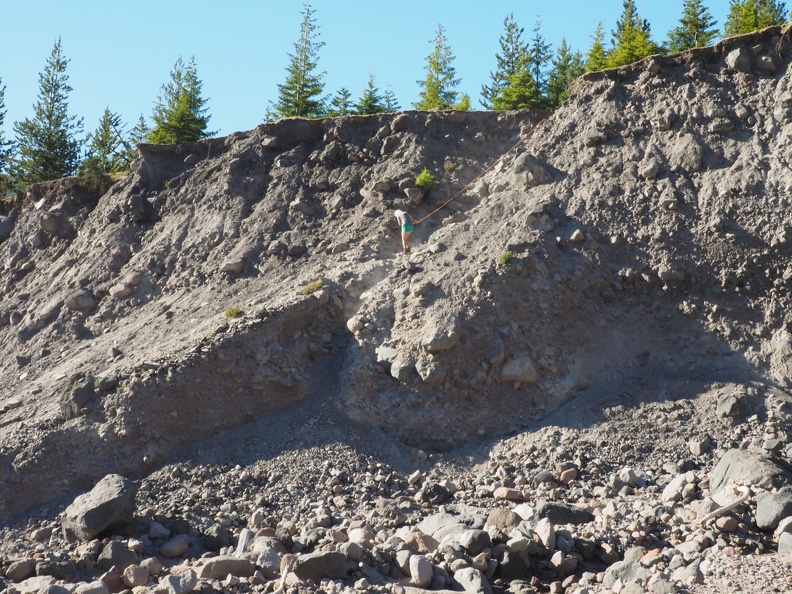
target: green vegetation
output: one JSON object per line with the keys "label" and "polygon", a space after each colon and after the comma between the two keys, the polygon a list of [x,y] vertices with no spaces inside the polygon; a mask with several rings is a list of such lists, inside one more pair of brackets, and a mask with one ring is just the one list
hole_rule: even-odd
{"label": "green vegetation", "polygon": [[651,41],[651,28],[648,21],[640,17],[634,0],[623,0],[623,11],[617,23],[617,28],[613,33],[613,48],[608,54],[606,61],[606,66],[612,68],[636,62],[650,55],[663,53],[662,47]]}
{"label": "green vegetation", "polygon": [[13,144],[11,140],[6,140],[4,136],[3,127],[6,114],[4,98],[5,98],[5,86],[2,82],[2,78],[0,78],[0,200],[4,197],[5,193],[9,186],[9,182],[6,176],[10,157],[11,157]]}
{"label": "green vegetation", "polygon": [[34,116],[13,124],[16,137],[16,153],[11,162],[11,175],[18,191],[33,183],[48,181],[75,174],[79,165],[82,142],[77,138],[83,131],[83,120],[68,114],[68,96],[72,89],[68,84],[68,77],[65,73],[69,60],[64,57],[60,37],[55,43],[43,72],[39,73],[39,95],[34,107]]}
{"label": "green vegetation", "polygon": [[443,165],[444,169],[446,172],[450,172],[454,171],[456,167],[454,163],[450,160],[446,160]]}
{"label": "green vegetation", "polygon": [[196,64],[193,56],[186,65],[180,56],[172,69],[170,82],[163,85],[153,112],[154,128],[147,134],[147,141],[156,144],[175,144],[194,141],[212,136],[214,132],[207,131],[208,122],[211,116],[207,115],[206,100],[201,94],[203,83],[198,77]]}
{"label": "green vegetation", "polygon": [[361,97],[355,105],[354,113],[358,115],[363,115],[387,113],[387,108],[384,102],[384,96],[380,95],[378,87],[376,86],[373,74],[369,74],[369,79]]}
{"label": "green vegetation", "polygon": [[787,20],[785,3],[774,0],[730,0],[729,11],[724,28],[724,36],[740,35],[771,26],[783,24]]}
{"label": "green vegetation", "polygon": [[352,114],[353,106],[351,100],[351,92],[346,87],[342,87],[333,97],[330,101],[329,107],[326,115],[329,117],[343,116]]}
{"label": "green vegetation", "polygon": [[[0,77],[0,200],[9,189],[20,193],[30,184],[78,174],[84,186],[103,192],[128,169],[136,154],[136,145],[145,142],[169,144],[194,141],[215,134],[208,130],[209,115],[194,57],[185,62],[179,57],[170,73],[170,80],[162,86],[149,121],[142,116],[129,132],[120,115],[106,108],[96,128],[83,139],[83,119],[69,113],[68,99],[72,89],[65,71],[69,62],[58,38],[39,78],[39,89],[31,117],[13,123],[14,139],[4,136],[6,87]],[[563,36],[555,47],[543,36],[541,20],[537,19],[528,40],[510,12],[505,19],[488,85],[482,85],[479,102],[485,109],[500,110],[531,109],[555,110],[566,100],[569,86],[580,74],[628,64],[656,53],[676,53],[713,43],[720,36],[705,0],[684,0],[678,24],[669,31],[665,43],[653,41],[650,23],[640,15],[637,0],[622,0],[623,8],[608,43],[603,22],[598,23],[585,54],[573,48]],[[278,87],[277,101],[269,103],[267,118],[342,116],[346,115],[391,113],[401,109],[391,88],[382,89],[371,72],[357,101],[345,85],[331,96],[324,96],[325,73],[318,70],[320,49],[319,28],[311,0],[304,0],[299,37],[288,56],[285,79]],[[432,51],[425,59],[423,80],[416,81],[420,86],[419,101],[412,106],[420,110],[472,108],[469,95],[460,91],[454,55],[441,22],[430,42]],[[737,35],[784,22],[790,15],[784,2],[777,0],[729,0],[729,13],[723,28],[723,35]],[[416,181],[416,186],[430,190],[437,182],[426,169]]]}
{"label": "green vegetation", "polygon": [[435,37],[431,42],[434,50],[426,57],[426,79],[417,83],[422,87],[419,94],[420,100],[413,106],[419,110],[446,109],[455,109],[466,110],[470,108],[470,97],[464,93],[460,94],[455,90],[461,79],[455,78],[456,70],[453,64],[455,57],[448,43],[443,26],[439,23]]}
{"label": "green vegetation", "polygon": [[301,290],[301,295],[308,295],[313,293],[323,288],[324,287],[324,283],[321,279],[317,279],[304,286]]}
{"label": "green vegetation", "polygon": [[433,189],[437,187],[437,181],[434,175],[425,167],[422,171],[417,177],[415,181],[415,187],[425,190],[429,190]]}
{"label": "green vegetation", "polygon": [[103,194],[115,181],[113,174],[127,170],[133,154],[133,150],[130,146],[131,141],[125,138],[120,115],[111,112],[109,108],[105,108],[99,126],[95,132],[89,134],[87,138],[88,146],[87,154],[81,164],[78,174],[82,185],[99,193]]}
{"label": "green vegetation", "polygon": [[683,8],[683,15],[678,26],[670,31],[668,35],[669,40],[668,49],[671,53],[679,53],[697,47],[703,47],[709,45],[719,34],[714,27],[716,22],[710,14],[708,9],[703,5],[702,0],[685,0]]}
{"label": "green vegetation", "polygon": [[499,255],[497,259],[498,264],[505,266],[509,265],[512,261],[514,256],[513,252],[509,250],[506,250]]}
{"label": "green vegetation", "polygon": [[232,319],[242,317],[245,313],[240,309],[232,306],[227,308],[225,312],[225,318]]}
{"label": "green vegetation", "polygon": [[294,53],[289,54],[289,63],[285,82],[278,85],[278,100],[271,110],[274,117],[295,117],[316,118],[324,116],[326,111],[322,95],[324,88],[324,72],[317,72],[318,62],[318,52],[325,44],[318,41],[318,28],[311,4],[306,1],[304,7],[299,40],[294,45]]}
{"label": "green vegetation", "polygon": [[602,21],[600,21],[597,26],[593,35],[592,34],[593,41],[591,46],[586,54],[585,68],[587,72],[592,72],[601,70],[606,67],[607,53],[604,44],[605,35]]}
{"label": "green vegetation", "polygon": [[567,43],[566,38],[562,38],[562,42],[552,60],[552,66],[548,80],[546,105],[548,109],[557,109],[568,96],[568,89],[571,83],[585,72],[585,68],[582,55],[579,51],[573,52]]}

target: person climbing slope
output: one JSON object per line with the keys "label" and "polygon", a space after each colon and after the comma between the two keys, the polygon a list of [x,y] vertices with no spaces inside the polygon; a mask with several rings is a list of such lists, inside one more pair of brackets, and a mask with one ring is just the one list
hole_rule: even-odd
{"label": "person climbing slope", "polygon": [[401,227],[401,235],[404,252],[407,253],[410,251],[409,237],[413,230],[414,222],[410,214],[401,210],[396,210],[394,214]]}

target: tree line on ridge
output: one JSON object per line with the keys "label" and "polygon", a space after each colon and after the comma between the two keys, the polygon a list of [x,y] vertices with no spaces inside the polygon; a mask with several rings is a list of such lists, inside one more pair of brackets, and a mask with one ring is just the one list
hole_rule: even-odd
{"label": "tree line on ridge", "polygon": [[[175,144],[210,137],[216,133],[209,129],[210,116],[194,56],[186,61],[179,56],[155,103],[149,124],[142,114],[131,130],[118,114],[106,108],[96,129],[85,136],[83,119],[69,113],[68,96],[72,90],[65,70],[69,62],[58,38],[39,78],[39,91],[32,116],[13,124],[14,140],[5,137],[3,127],[6,114],[4,99],[6,88],[0,75],[0,196],[22,192],[30,184],[78,174],[85,186],[103,190],[130,167],[138,143]],[[654,42],[650,23],[639,15],[635,0],[623,0],[623,8],[608,45],[602,21],[598,23],[586,53],[572,49],[564,37],[555,50],[543,36],[538,18],[527,40],[512,14],[506,15],[489,83],[482,86],[478,102],[487,110],[535,109],[553,111],[565,101],[569,85],[582,74],[629,64],[655,54],[674,54],[713,43],[719,38],[742,34],[786,22],[789,15],[784,2],[773,0],[730,0],[729,12],[721,34],[703,0],[685,0],[678,25],[669,31],[666,42]],[[371,73],[357,101],[347,87],[325,96],[324,72],[318,72],[319,53],[324,44],[319,39],[317,21],[310,0],[305,0],[299,37],[289,58],[285,79],[278,87],[277,101],[271,102],[264,117],[268,121],[286,117],[317,118],[397,112],[402,109],[390,87],[382,91]],[[439,23],[424,65],[425,77],[419,81],[419,100],[411,105],[416,110],[450,109],[473,110],[471,95],[459,90],[461,79],[457,78],[453,51],[449,45],[443,25]]]}

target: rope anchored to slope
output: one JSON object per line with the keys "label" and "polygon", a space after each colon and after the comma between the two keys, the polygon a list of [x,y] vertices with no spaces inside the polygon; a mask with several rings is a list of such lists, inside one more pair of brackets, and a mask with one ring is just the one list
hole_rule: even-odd
{"label": "rope anchored to slope", "polygon": [[534,132],[546,119],[542,119],[529,129],[526,135],[508,150],[500,156],[457,192],[435,209],[423,217],[414,221],[414,224],[419,224],[435,214],[441,210],[464,193],[469,188],[496,166],[496,165],[530,138]]}

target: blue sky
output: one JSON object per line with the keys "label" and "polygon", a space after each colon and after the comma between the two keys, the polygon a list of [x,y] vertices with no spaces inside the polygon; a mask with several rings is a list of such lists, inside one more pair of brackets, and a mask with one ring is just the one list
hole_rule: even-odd
{"label": "blue sky", "polygon": [[[302,20],[303,0],[0,0],[3,28],[0,56],[0,78],[6,86],[5,137],[13,138],[12,123],[32,116],[38,90],[38,78],[57,38],[61,38],[64,53],[71,61],[66,71],[73,90],[69,97],[70,113],[84,118],[86,132],[95,129],[106,105],[132,127],[141,114],[148,119],[160,89],[178,57],[195,57],[211,117],[210,128],[220,135],[253,128],[263,121],[269,103],[275,100]],[[357,100],[372,73],[380,90],[391,87],[402,109],[410,109],[421,91],[416,81],[424,77],[425,58],[431,51],[438,24],[442,24],[454,55],[460,91],[469,93],[478,110],[481,85],[489,82],[489,71],[494,70],[504,18],[511,12],[528,38],[538,16],[542,20],[542,33],[555,49],[564,35],[573,49],[587,50],[598,21],[603,21],[608,40],[622,9],[622,0],[571,0],[565,1],[511,0],[312,0],[321,41],[325,43],[319,54],[319,70],[325,72],[325,91],[329,95],[346,86]],[[665,41],[668,30],[678,24],[684,0],[636,0],[641,16],[651,22],[654,41]],[[728,9],[728,0],[704,0],[721,31]]]}

